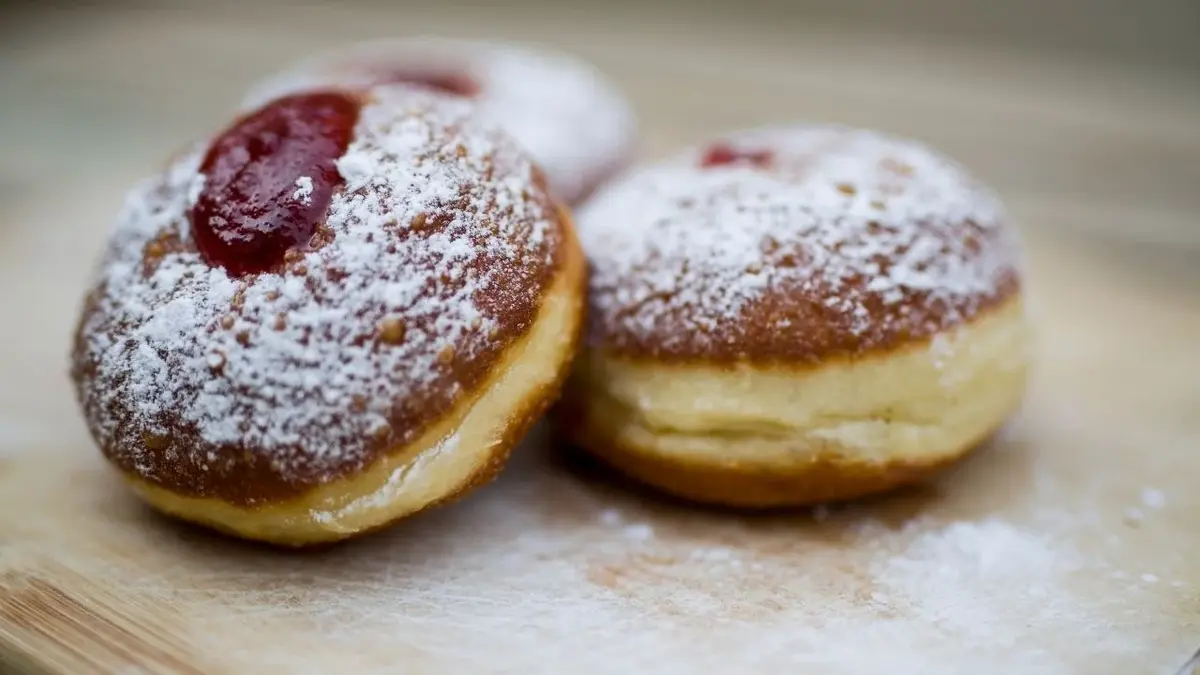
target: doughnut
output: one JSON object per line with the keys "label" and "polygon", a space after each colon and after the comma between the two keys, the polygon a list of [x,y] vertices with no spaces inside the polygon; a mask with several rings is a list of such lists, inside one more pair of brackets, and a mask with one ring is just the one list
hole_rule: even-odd
{"label": "doughnut", "polygon": [[994,195],[956,164],[919,144],[879,133],[836,126],[785,126],[741,131],[661,162],[637,167],[607,185],[577,215],[577,229],[590,265],[588,318],[583,347],[555,415],[564,439],[643,483],[688,500],[741,508],[792,507],[861,497],[922,480],[962,456],[996,430],[1023,398],[1029,336],[1022,295],[1023,243]]}
{"label": "doughnut", "polygon": [[569,55],[505,44],[427,37],[365,42],[314,54],[253,87],[245,102],[252,107],[281,94],[331,84],[407,83],[473,99],[481,114],[511,134],[543,168],[554,193],[569,204],[577,204],[626,163],[632,153],[636,130],[634,116],[623,96],[592,67]]}
{"label": "doughnut", "polygon": [[74,335],[71,373],[88,428],[103,454],[142,498],[164,513],[244,538],[291,546],[337,541],[378,527],[464,494],[495,476],[516,443],[558,394],[583,328],[585,264],[567,211],[551,195],[540,171],[509,136],[485,121],[462,99],[400,86],[312,91],[283,96],[241,116],[220,134],[177,155],[165,171],[131,190],[98,265]]}

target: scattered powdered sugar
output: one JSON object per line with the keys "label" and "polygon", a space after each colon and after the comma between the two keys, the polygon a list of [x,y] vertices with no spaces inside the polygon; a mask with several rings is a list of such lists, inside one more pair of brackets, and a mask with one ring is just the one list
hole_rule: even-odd
{"label": "scattered powdered sugar", "polygon": [[[1169,672],[1187,657],[1187,632],[1177,625],[1188,613],[1165,570],[1138,567],[1121,581],[1108,578],[1113,571],[1076,512],[1079,504],[1037,504],[1022,516],[1005,516],[981,507],[951,519],[946,512],[963,504],[941,504],[904,519],[885,505],[840,506],[829,520],[816,525],[803,514],[743,516],[695,512],[634,497],[587,490],[554,467],[531,463],[480,496],[322,556],[259,556],[223,547],[190,547],[188,557],[168,546],[151,547],[119,577],[123,587],[161,591],[162,603],[208,608],[213,631],[197,630],[208,646],[228,642],[230,633],[215,630],[232,615],[247,615],[303,639],[320,636],[313,649],[328,654],[331,670],[392,673],[398,634],[433,670],[541,672],[549,668],[583,673],[627,670],[668,674],[703,672],[925,675],[947,673],[1046,675],[1081,672]],[[253,651],[255,662],[292,670],[311,669],[314,655],[267,644]],[[990,498],[1012,488],[1012,483],[983,479],[966,490]],[[655,537],[641,541],[623,535],[629,522],[651,525]],[[365,651],[377,655],[367,668],[352,659]],[[1142,582],[1140,574],[1154,572],[1160,581]],[[1072,527],[1058,518],[1075,515]]]}
{"label": "scattered powdered sugar", "polygon": [[[697,649],[732,654],[744,670],[856,673],[927,673],[980,660],[975,672],[1070,673],[1071,657],[1063,642],[1084,644],[1103,635],[1105,655],[1135,659],[1145,647],[1144,636],[1130,629],[1145,617],[1129,613],[1125,598],[1095,589],[1097,573],[1126,582],[1109,582],[1116,589],[1135,579],[1141,591],[1162,580],[1153,575],[1115,572],[1084,543],[1038,517],[1020,522],[997,516],[952,520],[920,515],[900,525],[865,517],[862,509],[852,509],[817,524],[798,522],[791,528],[756,522],[752,535],[716,522],[688,532],[664,526],[652,542],[638,542],[620,554],[607,547],[590,568],[592,581],[629,599],[629,607],[644,610],[648,622],[673,621],[681,624],[659,633],[659,641],[676,632],[705,636]],[[707,656],[692,654],[692,665]]]}
{"label": "scattered powdered sugar", "polygon": [[623,537],[632,541],[641,542],[647,542],[653,540],[655,536],[654,528],[648,524],[640,522],[627,524],[623,515],[617,509],[607,508],[599,513],[599,522],[606,527],[618,529]]}
{"label": "scattered powdered sugar", "polygon": [[295,181],[296,189],[293,194],[293,199],[300,201],[306,204],[311,203],[311,197],[314,187],[311,177],[307,176],[302,176]]}
{"label": "scattered powdered sugar", "polygon": [[[599,515],[599,522],[606,527],[618,530],[623,537],[634,542],[646,543],[656,540],[654,527],[644,522],[628,523],[618,509],[608,508],[601,511]],[[738,559],[738,552],[728,547],[706,547],[693,548],[687,556],[688,560],[695,562],[722,563],[739,566],[742,562]]]}
{"label": "scattered powdered sugar", "polygon": [[[1079,565],[1077,554],[1060,548],[1045,534],[1015,526],[1000,519],[990,518],[976,522],[955,522],[940,528],[925,529],[915,536],[901,555],[887,557],[882,563],[880,578],[911,594],[927,598],[943,595],[956,580],[969,583],[981,577],[995,580],[1018,579],[1035,583],[1047,581],[1056,574]],[[925,586],[940,586],[946,590],[942,592]]]}
{"label": "scattered powdered sugar", "polygon": [[[827,635],[826,649],[848,664],[865,664],[874,660],[855,656],[855,650],[866,643],[879,652],[879,664],[890,663],[897,672],[931,672],[917,667],[937,662],[935,654],[977,655],[982,659],[1003,658],[979,672],[1061,672],[1065,662],[1057,660],[1063,645],[1043,641],[1038,629],[1052,631],[1059,639],[1085,639],[1098,629],[1091,602],[1064,585],[1091,561],[1066,540],[1035,528],[1019,525],[994,516],[975,521],[956,521],[940,525],[917,518],[896,533],[881,526],[861,528],[858,544],[876,548],[867,565],[871,586],[871,605],[877,612],[873,620],[854,620],[852,632]],[[1122,652],[1126,647],[1115,640],[1108,647]]]}
{"label": "scattered powdered sugar", "polygon": [[1152,509],[1160,509],[1166,506],[1166,496],[1162,491],[1148,487],[1141,490],[1141,500],[1144,505]]}
{"label": "scattered powdered sugar", "polygon": [[736,561],[737,553],[732,549],[725,547],[705,547],[692,550],[689,555],[689,559],[694,561],[714,563],[731,563]]}
{"label": "scattered powdered sugar", "polygon": [[1160,510],[1165,507],[1167,502],[1166,495],[1160,490],[1146,486],[1140,491],[1139,498],[1141,506],[1131,506],[1124,511],[1123,520],[1126,524],[1132,527],[1139,527],[1147,517],[1146,509],[1154,511]]}
{"label": "scattered powdered sugar", "polygon": [[603,525],[610,527],[615,527],[619,525],[623,522],[623,518],[618,510],[611,508],[603,510],[600,515],[600,520]]}
{"label": "scattered powdered sugar", "polygon": [[[207,472],[214,448],[231,447],[264,452],[275,471],[298,479],[319,480],[328,470],[352,468],[369,458],[371,440],[404,441],[420,430],[419,425],[394,427],[422,411],[441,410],[460,393],[459,373],[487,360],[501,345],[494,336],[534,310],[558,241],[549,202],[536,187],[533,166],[506,137],[479,123],[468,103],[399,88],[383,86],[363,108],[350,146],[337,165],[345,185],[331,202],[326,224],[330,241],[288,260],[283,271],[236,278],[202,260],[190,239],[188,213],[204,182],[197,170],[202,152],[196,149],[174,163],[162,177],[144,182],[127,198],[87,308],[76,363],[82,398],[98,441],[129,466],[151,477],[183,462]],[[147,449],[147,436],[173,439],[167,454]],[[312,181],[299,178],[296,195],[307,195]]]}
{"label": "scattered powdered sugar", "polygon": [[571,56],[543,50],[535,51],[515,45],[427,37],[367,42],[311,57],[253,88],[243,104],[251,108],[284,94],[323,85],[372,84],[381,73],[460,74],[470,77],[480,88],[474,99],[480,114],[509,133],[542,165],[552,190],[570,204],[579,201],[622,164],[630,153],[636,130],[634,114],[622,95],[593,67]]}
{"label": "scattered powdered sugar", "polygon": [[738,164],[701,168],[702,151],[694,149],[666,162],[637,168],[603,189],[579,214],[579,234],[592,262],[592,339],[620,347],[622,342],[701,351],[712,345],[734,343],[756,324],[765,333],[805,330],[796,320],[819,315],[848,334],[864,336],[880,330],[911,335],[931,334],[970,316],[1018,273],[1020,243],[993,194],[970,178],[961,167],[919,145],[870,132],[832,127],[798,127],[744,132],[727,141],[732,147],[774,153],[770,169]]}
{"label": "scattered powdered sugar", "polygon": [[625,526],[622,531],[627,538],[637,541],[648,541],[654,537],[654,530],[650,525],[643,523],[637,523]]}
{"label": "scattered powdered sugar", "polygon": [[1129,507],[1124,514],[1124,521],[1131,526],[1138,526],[1145,518],[1145,514],[1141,509],[1134,507]]}

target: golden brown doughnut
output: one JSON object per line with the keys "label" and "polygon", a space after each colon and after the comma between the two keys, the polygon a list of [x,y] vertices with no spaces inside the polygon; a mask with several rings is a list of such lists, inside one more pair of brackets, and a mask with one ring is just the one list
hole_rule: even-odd
{"label": "golden brown doughnut", "polygon": [[539,171],[507,135],[482,122],[465,100],[386,85],[371,90],[310,92],[274,100],[244,116],[211,142],[193,148],[129,194],[77,324],[72,374],[89,427],[102,452],[145,500],[164,512],[246,538],[299,546],[351,537],[462,494],[496,475],[516,442],[556,395],[582,325],[584,266],[567,212],[550,196]]}
{"label": "golden brown doughnut", "polygon": [[1020,240],[995,198],[954,163],[917,144],[858,129],[801,126],[746,131],[658,164],[639,167],[606,186],[578,215],[578,231],[592,268],[585,344],[557,415],[565,437],[640,481],[692,500],[744,507],[800,505],[862,496],[921,479],[967,452],[999,427],[1021,399],[1027,364],[1027,337],[1020,267]]}

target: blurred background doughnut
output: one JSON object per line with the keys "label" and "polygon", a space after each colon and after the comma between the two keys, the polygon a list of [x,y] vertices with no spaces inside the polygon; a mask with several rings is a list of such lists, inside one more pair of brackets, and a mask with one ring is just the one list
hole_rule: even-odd
{"label": "blurred background doughnut", "polygon": [[313,55],[255,86],[245,101],[251,107],[278,95],[325,84],[353,84],[408,83],[471,99],[479,108],[480,113],[515,137],[542,167],[555,194],[568,203],[577,203],[630,160],[636,133],[635,116],[623,96],[599,71],[577,58],[549,50],[479,41],[424,37],[373,41]]}

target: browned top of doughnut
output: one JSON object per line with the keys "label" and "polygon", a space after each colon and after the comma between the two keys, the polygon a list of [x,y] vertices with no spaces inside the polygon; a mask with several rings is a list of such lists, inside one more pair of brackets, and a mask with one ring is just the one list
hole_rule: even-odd
{"label": "browned top of doughnut", "polygon": [[833,127],[793,127],[743,132],[705,149],[693,150],[664,162],[635,169],[600,192],[578,216],[578,233],[591,262],[589,344],[613,355],[681,362],[745,362],[811,364],[917,341],[962,323],[1019,291],[1019,241],[996,199],[955,164],[917,144],[870,132]]}
{"label": "browned top of doughnut", "polygon": [[85,304],[74,347],[73,377],[92,432],[105,454],[123,469],[171,491],[251,505],[290,496],[365,468],[388,449],[407,444],[479,387],[507,348],[528,331],[563,256],[565,224],[539,173],[515,144],[478,120],[468,103],[400,87],[381,87],[370,91],[347,151],[336,163],[345,185],[334,197],[309,251],[291,251],[280,270],[233,278],[198,255],[186,215],[206,179],[197,172],[204,149],[196,148],[130,193]]}

